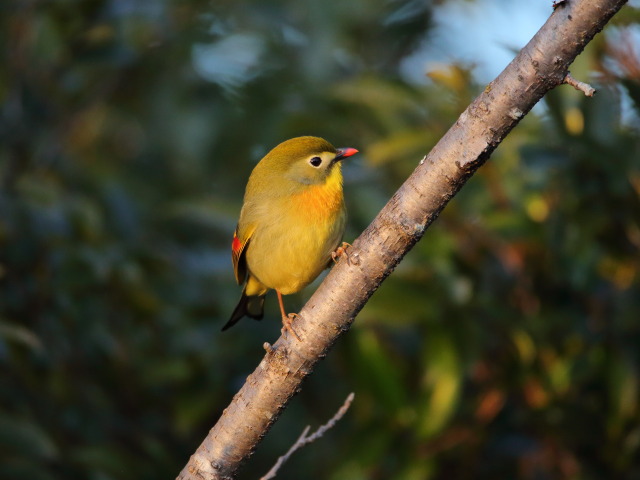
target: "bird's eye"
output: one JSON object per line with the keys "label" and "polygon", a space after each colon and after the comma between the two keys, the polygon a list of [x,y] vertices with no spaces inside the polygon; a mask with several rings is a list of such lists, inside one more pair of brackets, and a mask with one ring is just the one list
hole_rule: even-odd
{"label": "bird's eye", "polygon": [[321,158],[316,156],[316,157],[311,158],[309,161],[310,164],[315,167],[319,167],[321,165],[322,161],[322,159]]}

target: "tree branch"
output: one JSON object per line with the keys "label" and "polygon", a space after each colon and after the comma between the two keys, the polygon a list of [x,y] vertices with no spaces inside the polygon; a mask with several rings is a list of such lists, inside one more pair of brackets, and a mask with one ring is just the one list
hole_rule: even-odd
{"label": "tree branch", "polygon": [[240,463],[249,456],[306,377],[342,333],[348,330],[355,317],[369,298],[436,218],[448,202],[483,163],[511,130],[549,90],[563,83],[569,66],[586,45],[624,4],[627,0],[569,0],[556,9],[545,24],[507,67],[460,116],[456,122],[390,200],[349,251],[360,260],[358,264],[339,261],[301,311],[295,327],[302,341],[286,336],[280,337],[245,383],[179,475],[180,480],[232,479]]}

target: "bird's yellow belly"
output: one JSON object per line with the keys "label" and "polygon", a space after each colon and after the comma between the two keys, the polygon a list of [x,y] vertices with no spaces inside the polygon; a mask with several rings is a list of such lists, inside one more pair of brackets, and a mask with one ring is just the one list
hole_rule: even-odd
{"label": "bird's yellow belly", "polygon": [[341,240],[344,232],[346,216],[342,203],[335,211],[325,211],[321,217],[312,217],[296,209],[289,209],[291,213],[267,225],[263,225],[254,232],[247,253],[247,262],[251,274],[265,286],[277,290],[286,295],[297,292],[313,281],[327,266],[331,259],[331,255]]}

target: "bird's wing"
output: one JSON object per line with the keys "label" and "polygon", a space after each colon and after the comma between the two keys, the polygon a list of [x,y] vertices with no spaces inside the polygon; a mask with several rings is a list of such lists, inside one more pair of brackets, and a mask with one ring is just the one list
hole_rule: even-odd
{"label": "bird's wing", "polygon": [[246,278],[247,270],[246,259],[244,254],[248,245],[250,238],[256,228],[244,229],[241,235],[238,235],[238,226],[234,232],[232,243],[232,259],[235,277],[238,284],[242,284]]}

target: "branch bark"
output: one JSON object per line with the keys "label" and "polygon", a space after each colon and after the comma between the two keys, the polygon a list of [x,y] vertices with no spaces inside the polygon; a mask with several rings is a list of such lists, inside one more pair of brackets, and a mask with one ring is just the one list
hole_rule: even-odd
{"label": "branch bark", "polygon": [[232,479],[240,463],[249,456],[317,362],[324,356],[340,335],[349,329],[355,317],[369,298],[436,218],[448,202],[483,163],[511,130],[548,91],[564,82],[569,66],[586,45],[624,4],[627,0],[569,0],[558,4],[546,23],[499,76],[486,87],[415,170],[349,250],[351,257],[360,260],[349,264],[343,259],[334,267],[301,311],[295,327],[303,341],[284,335],[274,344],[240,390],[179,475],[179,480]]}

